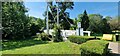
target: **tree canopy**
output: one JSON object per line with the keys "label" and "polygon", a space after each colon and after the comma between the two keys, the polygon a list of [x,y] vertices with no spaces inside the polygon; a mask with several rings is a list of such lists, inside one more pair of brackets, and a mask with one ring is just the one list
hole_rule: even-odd
{"label": "tree canopy", "polygon": [[87,14],[86,10],[85,10],[81,18],[81,28],[82,26],[83,30],[86,30],[89,26],[89,18]]}
{"label": "tree canopy", "polygon": [[[72,21],[69,17],[69,12],[66,12],[67,9],[73,9],[74,3],[72,2],[56,2],[56,4],[52,4],[54,3],[52,2],[47,3],[49,4],[50,11],[48,12],[49,22],[51,27],[49,28],[53,28],[55,23],[57,22],[57,4],[58,6],[59,10],[58,8],[59,12],[58,10],[59,18],[59,20],[61,28],[62,29],[70,29],[70,24],[73,24],[73,19]],[[44,16],[46,17],[47,16],[45,11]]]}
{"label": "tree canopy", "polygon": [[27,10],[23,4],[23,2],[3,2],[2,5],[2,20],[3,24],[2,22],[3,29],[3,33],[4,33],[3,37],[12,36],[10,37],[15,38],[19,36],[23,36],[23,37],[26,35],[20,35],[20,33],[25,33],[25,29],[24,28],[29,24],[25,24],[27,23],[27,19],[25,19],[26,17],[25,12],[26,14]]}
{"label": "tree canopy", "polygon": [[115,17],[111,20],[109,21],[111,29],[114,30],[120,30],[120,22],[119,24],[120,18],[118,17],[119,16]]}
{"label": "tree canopy", "polygon": [[89,23],[90,25],[88,29],[86,29],[96,33],[110,33],[111,31],[110,25],[109,24],[106,18],[103,18],[103,16],[99,14],[90,14],[89,17],[90,22]]}
{"label": "tree canopy", "polygon": [[37,34],[35,33],[40,31],[38,30],[42,28],[44,24],[43,25],[42,20],[31,17],[30,17],[24,13],[28,12],[27,8],[25,7],[23,2],[3,2],[2,5],[2,24],[3,30],[2,28],[3,32],[3,36],[2,34],[4,40],[5,39],[23,39],[30,38],[30,36]]}

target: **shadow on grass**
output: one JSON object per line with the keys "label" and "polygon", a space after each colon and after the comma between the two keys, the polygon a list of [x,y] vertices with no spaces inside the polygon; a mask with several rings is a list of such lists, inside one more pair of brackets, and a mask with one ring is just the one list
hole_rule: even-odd
{"label": "shadow on grass", "polygon": [[98,34],[92,33],[91,32],[91,36],[97,36],[102,37],[104,35],[101,33],[96,33]]}
{"label": "shadow on grass", "polygon": [[23,47],[36,45],[39,44],[47,44],[49,42],[45,41],[37,40],[29,39],[31,40],[27,40],[17,41],[12,41],[2,42],[2,51],[7,50],[9,50]]}
{"label": "shadow on grass", "polygon": [[112,53],[109,54],[105,56],[120,56],[120,54]]}
{"label": "shadow on grass", "polygon": [[100,40],[100,38],[90,38],[87,40]]}

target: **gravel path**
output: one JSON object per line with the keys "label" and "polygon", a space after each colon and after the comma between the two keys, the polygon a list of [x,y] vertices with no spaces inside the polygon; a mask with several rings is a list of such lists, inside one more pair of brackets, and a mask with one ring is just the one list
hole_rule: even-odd
{"label": "gravel path", "polygon": [[110,42],[108,47],[110,51],[111,55],[109,56],[120,56],[120,43],[114,42]]}

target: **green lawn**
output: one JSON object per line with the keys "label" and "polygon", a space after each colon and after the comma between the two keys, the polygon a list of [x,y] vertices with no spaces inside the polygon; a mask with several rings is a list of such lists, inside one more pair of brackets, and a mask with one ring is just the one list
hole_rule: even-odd
{"label": "green lawn", "polygon": [[68,41],[67,42],[63,42],[55,43],[51,42],[53,43],[43,44],[36,45],[24,47],[15,49],[7,50],[2,51],[3,54],[80,54],[79,45],[72,43]]}
{"label": "green lawn", "polygon": [[[67,41],[65,42],[58,42],[54,43],[56,42],[41,41],[38,39],[31,39],[33,40],[29,39],[31,40],[17,41],[10,41],[1,43],[3,44],[3,49],[4,50],[0,51],[0,54],[2,51],[2,54],[80,54],[80,45]],[[90,36],[89,38],[94,38],[94,36]],[[101,38],[100,36],[99,38]]]}
{"label": "green lawn", "polygon": [[2,50],[5,51],[3,50],[8,50],[15,49],[23,47],[36,45],[41,44],[47,44],[49,42],[47,41],[42,41],[37,38],[33,39],[29,39],[25,40],[18,40],[12,41],[14,40],[10,41],[12,40],[6,41],[2,41]]}

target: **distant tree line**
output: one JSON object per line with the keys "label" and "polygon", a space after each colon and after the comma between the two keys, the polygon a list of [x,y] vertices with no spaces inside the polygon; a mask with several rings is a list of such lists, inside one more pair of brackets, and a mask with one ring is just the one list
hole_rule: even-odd
{"label": "distant tree line", "polygon": [[104,19],[102,15],[98,14],[91,14],[87,15],[86,9],[83,14],[79,14],[78,16],[78,20],[76,21],[81,22],[82,28],[84,28],[84,30],[88,30],[94,33],[110,33],[114,30],[120,30],[120,24],[118,22],[118,17],[113,18],[109,16],[106,16]]}

